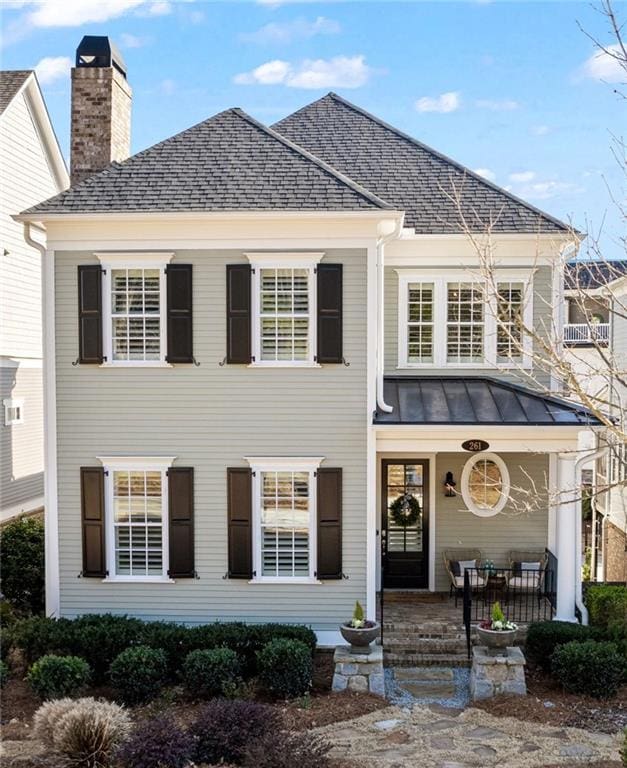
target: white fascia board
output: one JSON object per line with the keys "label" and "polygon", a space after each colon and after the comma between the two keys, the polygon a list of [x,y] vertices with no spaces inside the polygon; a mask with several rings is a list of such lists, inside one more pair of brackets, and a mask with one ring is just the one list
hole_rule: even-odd
{"label": "white fascia board", "polygon": [[70,179],[65,161],[36,77],[34,72],[26,81],[23,87],[24,93],[39,136],[44,149],[59,193],[70,186]]}
{"label": "white fascia board", "polygon": [[348,219],[402,220],[405,212],[380,210],[368,211],[296,211],[283,209],[270,211],[248,211],[244,210],[188,212],[184,211],[162,211],[128,212],[122,211],[71,213],[46,213],[16,214],[11,217],[17,221],[41,222],[58,220],[69,221],[106,220],[116,219],[128,221],[136,221],[156,219],[163,220],[234,220],[247,219],[266,220],[303,219],[341,220]]}
{"label": "white fascia board", "polygon": [[[472,231],[472,236],[476,238],[484,237],[486,241],[490,241],[494,242],[499,240],[516,241],[567,243],[580,242],[579,238],[570,232],[566,232],[562,234],[540,233],[493,233],[487,234],[483,231],[476,232]],[[427,241],[434,240],[439,241],[443,240],[464,241],[469,241],[469,235],[465,233],[416,233],[414,229],[404,228],[401,233],[400,240],[406,240]]]}

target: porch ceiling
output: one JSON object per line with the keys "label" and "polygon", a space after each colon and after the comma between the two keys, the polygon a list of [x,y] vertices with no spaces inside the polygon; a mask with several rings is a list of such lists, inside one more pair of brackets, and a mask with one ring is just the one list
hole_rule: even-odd
{"label": "porch ceiling", "polygon": [[594,427],[603,425],[593,414],[581,406],[514,384],[486,377],[445,377],[424,376],[420,377],[386,377],[384,384],[385,401],[394,408],[390,414],[377,409],[374,419],[374,424],[387,425],[498,425],[521,426],[563,426]]}

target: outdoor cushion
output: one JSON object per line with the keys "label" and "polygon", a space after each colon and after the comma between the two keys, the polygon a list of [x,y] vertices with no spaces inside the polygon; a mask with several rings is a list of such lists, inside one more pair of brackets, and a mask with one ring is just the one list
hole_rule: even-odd
{"label": "outdoor cushion", "polygon": [[521,562],[520,565],[522,571],[539,571],[541,567],[541,562]]}
{"label": "outdoor cushion", "polygon": [[474,560],[463,561],[459,561],[460,575],[463,576],[464,571],[467,569],[476,569],[477,561],[473,559]]}
{"label": "outdoor cushion", "polygon": [[534,589],[538,587],[540,578],[538,573],[533,573],[530,572],[522,574],[521,576],[515,576],[510,579],[508,583],[511,588],[516,589]]}
{"label": "outdoor cushion", "polygon": [[[485,585],[485,581],[482,577],[475,573],[470,573],[469,578],[470,586],[475,587],[482,587]],[[456,587],[463,588],[464,586],[464,576],[456,576],[455,581]]]}
{"label": "outdoor cushion", "polygon": [[450,560],[450,565],[451,571],[454,576],[460,576],[461,574],[461,570],[459,561],[454,560]]}

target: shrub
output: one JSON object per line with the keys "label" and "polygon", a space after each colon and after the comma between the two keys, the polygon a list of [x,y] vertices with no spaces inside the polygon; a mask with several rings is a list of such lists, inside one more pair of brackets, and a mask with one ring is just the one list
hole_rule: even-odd
{"label": "shrub", "polygon": [[193,749],[193,741],[190,735],[179,727],[170,717],[162,716],[141,723],[136,727],[131,736],[119,749],[117,755],[119,761],[124,768],[185,768],[189,763]]}
{"label": "shrub", "polygon": [[186,656],[183,667],[183,678],[185,686],[192,695],[201,698],[209,698],[220,695],[227,695],[235,688],[239,680],[240,666],[237,655],[234,651],[227,648],[218,648],[207,650],[196,650],[191,652]]}
{"label": "shrub", "polygon": [[607,632],[609,636],[617,639],[627,637],[627,586],[602,584],[589,585],[586,591],[586,603],[589,613],[590,625],[600,627]]}
{"label": "shrub", "polygon": [[191,649],[190,642],[190,628],[179,624],[167,622],[156,621],[144,623],[141,632],[141,644],[160,649],[166,654],[168,669],[168,675],[171,679],[175,678],[183,660]]}
{"label": "shrub", "polygon": [[118,616],[110,614],[101,615],[84,615],[72,621],[69,640],[74,654],[81,656],[88,661],[93,671],[95,681],[100,684],[106,680],[113,660],[123,651],[130,647],[142,644],[142,633],[147,625],[141,620],[125,616]]}
{"label": "shrub", "polygon": [[553,653],[551,670],[567,692],[590,695],[596,698],[609,698],[616,693],[622,681],[625,670],[625,661],[618,652],[616,646],[612,643],[589,640],[583,642],[573,641],[557,647]]}
{"label": "shrub", "polygon": [[0,548],[2,552],[2,570],[0,576],[0,593],[19,611],[36,614],[43,612],[45,605],[44,524],[41,519],[33,517],[20,517],[4,526],[0,534]]}
{"label": "shrub", "polygon": [[551,671],[551,658],[555,649],[559,646],[572,641],[585,641],[593,638],[597,633],[590,627],[574,623],[553,621],[531,623],[528,630],[525,644],[528,656],[532,659],[546,671]]}
{"label": "shrub", "polygon": [[[78,700],[69,698],[64,698],[46,702],[40,706],[34,715],[33,721],[34,735],[44,743],[48,747],[53,747],[53,738],[56,728],[58,720],[63,716],[71,709],[75,707],[79,701],[86,701],[87,699]],[[94,701],[92,698],[87,700]]]}
{"label": "shrub", "polygon": [[52,738],[52,748],[67,757],[76,766],[83,768],[109,768],[116,748],[126,737],[130,731],[131,724],[130,719],[124,709],[115,703],[90,699],[80,699],[57,719]]}
{"label": "shrub", "polygon": [[5,661],[0,661],[0,688],[5,685],[9,678],[9,668]]}
{"label": "shrub", "polygon": [[167,660],[163,651],[145,646],[136,646],[122,651],[112,663],[110,676],[112,685],[119,691],[124,702],[131,703],[139,703],[155,697],[159,694],[166,680],[167,670]]}
{"label": "shrub", "polygon": [[195,741],[194,760],[199,763],[218,764],[225,762],[240,764],[244,758],[249,747],[270,733],[275,733],[280,726],[279,716],[274,709],[260,703],[236,700],[214,699],[202,708],[190,729],[190,734]]}
{"label": "shrub", "polygon": [[42,699],[50,699],[73,695],[88,684],[90,677],[90,669],[88,664],[81,658],[74,656],[62,656],[48,655],[40,658],[30,669],[27,676],[27,680],[34,692]]}
{"label": "shrub", "polygon": [[260,680],[267,690],[280,697],[289,698],[303,695],[310,687],[313,669],[313,663],[312,656],[308,647],[300,641],[283,638],[278,638],[267,643],[257,655]]}
{"label": "shrub", "polygon": [[328,755],[332,746],[320,737],[307,732],[292,732],[281,730],[271,734],[267,734],[260,740],[251,744],[247,750],[243,762],[244,768],[295,768],[327,768],[330,764]]}
{"label": "shrub", "polygon": [[73,622],[66,619],[54,619],[43,617],[32,617],[18,621],[11,629],[11,643],[22,650],[26,663],[30,665],[43,656],[52,654],[59,655],[73,655],[73,649],[72,635],[73,629]]}

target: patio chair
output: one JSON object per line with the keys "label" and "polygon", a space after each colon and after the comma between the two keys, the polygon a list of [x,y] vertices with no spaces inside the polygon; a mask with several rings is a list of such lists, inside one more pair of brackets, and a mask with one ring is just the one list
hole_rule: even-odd
{"label": "patio chair", "polygon": [[[443,550],[443,556],[445,568],[449,577],[450,582],[449,597],[455,595],[455,605],[457,606],[458,597],[463,594],[464,584],[464,573],[465,569],[461,567],[460,563],[474,561],[476,569],[481,569],[483,560],[482,553],[479,549],[467,548],[455,548],[453,549]],[[486,585],[486,579],[484,575],[477,572],[478,571],[470,570],[470,586],[473,591],[479,591],[484,589]]]}
{"label": "patio chair", "polygon": [[545,551],[534,551],[512,550],[508,552],[509,570],[507,577],[507,591],[515,593],[537,593],[539,601],[541,598],[545,580],[545,575],[549,557]]}

